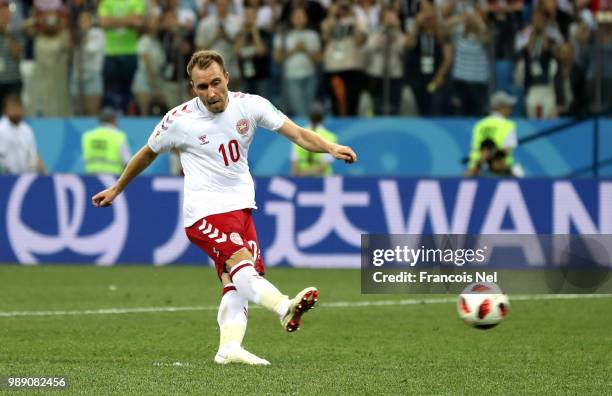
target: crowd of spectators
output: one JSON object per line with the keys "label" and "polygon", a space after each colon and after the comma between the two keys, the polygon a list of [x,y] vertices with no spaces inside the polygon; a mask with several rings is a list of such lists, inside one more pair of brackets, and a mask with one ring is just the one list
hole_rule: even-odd
{"label": "crowd of spectators", "polygon": [[0,0],[0,98],[14,92],[21,94],[28,116],[98,115],[101,106],[111,106],[131,115],[157,115],[192,97],[184,67],[194,49],[214,49],[223,54],[230,77],[230,89],[265,95],[290,115],[306,116],[311,103],[318,99],[330,113],[337,116],[370,115],[444,115],[481,116],[487,114],[489,93],[502,89],[519,97],[518,114],[536,118],[583,115],[598,105],[612,104],[612,67],[604,67],[612,58],[612,0],[389,0]]}

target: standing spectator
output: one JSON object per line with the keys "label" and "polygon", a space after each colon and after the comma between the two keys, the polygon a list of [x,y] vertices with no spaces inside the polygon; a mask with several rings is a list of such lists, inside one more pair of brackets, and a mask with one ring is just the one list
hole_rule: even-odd
{"label": "standing spectator", "polygon": [[440,13],[440,16],[445,20],[451,16],[464,14],[464,13],[482,9],[485,7],[485,0],[434,0],[433,2]]}
{"label": "standing spectator", "polygon": [[72,35],[79,35],[79,23],[80,15],[84,12],[89,13],[93,21],[93,18],[96,14],[98,0],[69,0],[66,5],[68,16],[68,23],[69,29]]}
{"label": "standing spectator", "polygon": [[539,0],[533,3],[542,10],[546,16],[549,24],[557,29],[564,39],[568,38],[569,27],[571,22],[574,18],[574,0]]}
{"label": "standing spectator", "polygon": [[90,174],[109,174],[120,175],[127,164],[131,156],[126,134],[122,131],[118,129],[118,114],[114,109],[108,108],[103,108],[99,116],[100,126],[84,133],[82,137],[82,150],[85,167],[85,173]]}
{"label": "standing spectator", "polygon": [[201,5],[201,0],[180,0],[180,8],[189,11],[195,15],[197,15],[198,12]]}
{"label": "standing spectator", "polygon": [[78,15],[78,26],[75,36],[76,45],[73,51],[73,60],[71,74],[71,93],[76,100],[76,102],[82,106],[80,114],[91,116],[98,114],[103,90],[102,72],[104,61],[104,33],[102,29],[93,26],[93,18],[90,12],[84,11]]}
{"label": "standing spectator", "polygon": [[[612,107],[612,69],[611,65],[607,63],[612,59],[612,19],[607,20],[603,20],[598,24],[600,43],[599,48],[592,46],[591,49],[593,62],[591,62],[589,73],[589,78],[592,86],[591,90],[593,98],[599,98],[599,103],[595,102],[596,106],[601,106],[601,109],[609,111]],[[608,16],[612,18],[610,11],[605,11]],[[602,15],[605,12],[601,11]]]}
{"label": "standing spectator", "polygon": [[522,15],[524,7],[524,0],[488,0],[484,9],[492,27],[491,34],[493,38],[495,54],[495,60],[512,60],[514,53],[514,43],[510,38],[515,37],[517,33],[522,27]]}
{"label": "standing spectator", "polygon": [[358,0],[354,8],[355,14],[365,28],[368,34],[372,33],[377,31],[380,25],[382,12],[381,7],[381,3],[376,0]]}
{"label": "standing spectator", "polygon": [[171,105],[184,101],[189,96],[187,92],[191,91],[186,79],[187,75],[185,69],[190,56],[194,49],[193,44],[195,25],[198,18],[191,8],[184,8],[179,4],[178,0],[168,0],[159,8],[158,12],[160,16],[160,39],[164,51],[166,55],[166,60],[163,73],[164,81],[163,88],[164,98],[154,101],[155,107],[161,110],[161,102]]}
{"label": "standing spectator", "polygon": [[15,25],[8,0],[0,0],[0,103],[3,103],[3,99],[10,94],[16,93],[20,93],[22,86],[21,78],[19,69],[22,51],[22,39],[20,34],[19,27]]}
{"label": "standing spectator", "polygon": [[70,34],[66,26],[65,14],[58,9],[37,9],[37,27],[34,42],[34,63],[33,76],[45,76],[41,78],[37,78],[33,86],[29,107],[33,115],[47,117],[64,117],[71,114],[71,109],[68,78],[69,74],[69,61],[71,46]]}
{"label": "standing spectator", "polygon": [[559,49],[559,69],[555,76],[555,92],[557,108],[557,113],[561,116],[578,116],[585,115],[588,111],[588,102],[586,76],[584,70],[575,62],[572,47],[569,42],[564,42]]}
{"label": "standing spectator", "polygon": [[504,152],[507,166],[512,167],[514,163],[512,155],[512,150],[517,146],[518,142],[516,128],[516,124],[512,121],[508,119],[512,112],[512,106],[516,103],[516,99],[502,91],[493,94],[491,98],[490,105],[492,114],[477,122],[473,130],[469,167],[468,174],[476,175],[482,165],[481,161],[484,159],[481,156],[484,148],[482,143],[490,139],[495,145],[495,150]]}
{"label": "standing spectator", "polygon": [[246,12],[247,8],[253,8],[255,11],[255,24],[257,28],[265,31],[271,34],[274,28],[275,16],[274,9],[273,5],[267,3],[262,0],[245,0],[244,5],[242,17],[246,19]]}
{"label": "standing spectator", "polygon": [[452,63],[453,49],[436,14],[436,10],[428,1],[420,1],[419,10],[412,28],[406,34],[406,45],[410,50],[407,56],[407,63],[405,67],[405,75],[416,99],[420,114],[425,116],[438,115],[442,114],[445,107],[446,78]]}
{"label": "standing spectator", "polygon": [[330,6],[327,18],[322,22],[322,38],[325,46],[324,53],[324,68],[328,83],[328,88],[332,98],[332,107],[334,115],[345,116],[356,116],[359,98],[363,85],[363,60],[362,47],[368,37],[365,28],[356,16],[350,2],[343,0],[338,1]]}
{"label": "standing spectator", "polygon": [[[330,154],[324,153],[316,153],[305,150],[294,142],[291,155],[291,176],[328,176],[332,174],[332,163],[334,159]],[[324,108],[320,103],[315,102],[310,106],[309,113],[310,122],[306,128],[313,131],[328,141],[333,143],[337,143],[337,136],[323,126],[324,115]]]}
{"label": "standing spectator", "polygon": [[[399,17],[393,8],[384,9],[380,15],[382,22],[376,30],[370,34],[366,43],[367,59],[366,72],[369,78],[369,91],[372,96],[375,115],[397,115],[399,111],[399,106],[401,99],[403,68],[404,35],[401,30]],[[385,78],[389,78],[388,87],[389,97],[384,97],[385,89]]]}
{"label": "standing spectator", "polygon": [[543,9],[537,7],[532,14],[532,24],[524,29],[516,39],[516,46],[519,58],[519,62],[517,66],[518,82],[523,83],[526,96],[526,102],[527,114],[529,118],[556,118],[556,104],[553,80],[558,66],[554,56],[555,47],[562,41],[562,37],[555,25],[550,23]]}
{"label": "standing spectator", "polygon": [[227,70],[231,76],[229,89],[235,91],[240,85],[240,75],[238,61],[234,47],[238,36],[242,27],[242,19],[238,16],[230,12],[230,7],[229,0],[215,0],[216,14],[207,16],[205,19],[201,20],[197,28],[195,42],[197,49],[209,49],[217,51],[224,57]]}
{"label": "standing spectator", "polygon": [[576,62],[583,70],[587,71],[590,69],[592,52],[591,50],[594,44],[596,25],[593,15],[589,9],[584,9],[579,12],[575,21],[570,26],[570,38]]}
{"label": "standing spectator", "polygon": [[0,121],[0,174],[16,174],[36,172],[40,174],[46,174],[46,168],[38,153],[34,135],[31,128],[23,119],[23,104],[18,94],[10,94],[4,98],[3,108],[4,114]]}
{"label": "standing spectator", "polygon": [[[307,17],[307,29],[313,30],[319,34],[321,33],[321,25],[326,16],[328,7],[330,3],[328,0],[293,0],[289,1],[281,2],[280,7],[281,7],[279,21],[290,21],[294,8],[302,8],[306,11]],[[271,0],[276,4],[277,0]]]}
{"label": "standing spectator", "polygon": [[143,26],[143,18],[145,11],[145,0],[101,0],[98,7],[98,14],[101,27],[105,30],[105,57],[103,73],[105,94],[104,103],[127,112],[128,105],[132,98],[131,89],[133,78],[137,68],[137,53],[138,31]]}
{"label": "standing spectator", "polygon": [[477,12],[467,12],[461,15],[452,17],[448,23],[449,28],[454,29],[454,45],[455,51],[452,72],[454,91],[454,95],[459,101],[459,114],[463,116],[481,116],[485,114],[486,96],[482,94],[488,91],[489,73],[489,63],[486,45],[488,38],[486,24]]}
{"label": "standing spectator", "polygon": [[274,57],[276,62],[283,63],[284,84],[287,91],[289,113],[301,117],[306,117],[308,109],[316,95],[317,81],[316,68],[321,59],[321,46],[319,36],[316,32],[306,28],[307,24],[307,16],[304,8],[294,8],[291,17],[292,29],[282,35],[276,35],[274,45]]}
{"label": "standing spectator", "polygon": [[254,7],[247,6],[244,10],[244,23],[243,28],[236,42],[235,50],[238,56],[243,88],[246,92],[266,97],[270,96],[269,95],[270,61],[268,45],[271,39],[270,34],[265,30],[257,26],[257,11]]}
{"label": "standing spectator", "polygon": [[[198,14],[201,18],[205,18],[212,15],[217,15],[217,4],[215,0],[200,0],[199,10]],[[244,14],[244,7],[246,2],[243,0],[227,0],[227,6],[230,13],[237,16],[241,18]]]}
{"label": "standing spectator", "polygon": [[162,86],[162,70],[166,62],[166,55],[158,39],[158,19],[151,15],[147,19],[144,30],[138,41],[138,66],[132,86],[132,90],[136,99],[140,115],[151,115],[151,103],[157,103],[164,102]]}

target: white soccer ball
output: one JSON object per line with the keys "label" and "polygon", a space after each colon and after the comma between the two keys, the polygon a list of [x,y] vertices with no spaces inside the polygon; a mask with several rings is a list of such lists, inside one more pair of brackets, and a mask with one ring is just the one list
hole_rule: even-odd
{"label": "white soccer ball", "polygon": [[509,305],[509,300],[497,284],[493,283],[480,282],[474,283],[465,288],[459,297],[457,307],[459,315],[465,323],[479,329],[489,329],[500,323],[507,316]]}

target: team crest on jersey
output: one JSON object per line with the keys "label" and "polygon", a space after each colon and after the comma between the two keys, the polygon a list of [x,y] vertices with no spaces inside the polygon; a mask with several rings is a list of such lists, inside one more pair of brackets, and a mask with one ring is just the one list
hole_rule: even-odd
{"label": "team crest on jersey", "polygon": [[207,135],[201,135],[203,136],[199,136],[198,138],[200,142],[200,145],[204,145],[209,143],[209,140],[207,139]]}
{"label": "team crest on jersey", "polygon": [[230,234],[230,239],[234,244],[239,245],[243,245],[243,241],[239,234],[235,232],[234,232]]}
{"label": "team crest on jersey", "polygon": [[246,119],[240,119],[237,123],[236,125],[236,129],[239,134],[243,136],[244,136],[248,133],[250,125],[248,120]]}

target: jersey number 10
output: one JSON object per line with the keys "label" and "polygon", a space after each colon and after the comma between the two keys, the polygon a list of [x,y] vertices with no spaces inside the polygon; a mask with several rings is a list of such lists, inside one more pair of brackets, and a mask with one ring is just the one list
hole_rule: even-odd
{"label": "jersey number 10", "polygon": [[[228,144],[228,149],[227,151],[224,144],[220,145],[218,150],[222,155],[225,166],[229,166],[229,161],[230,160],[235,163],[240,159],[240,155],[239,146],[237,140],[231,140]],[[229,150],[229,160],[227,154]]]}

